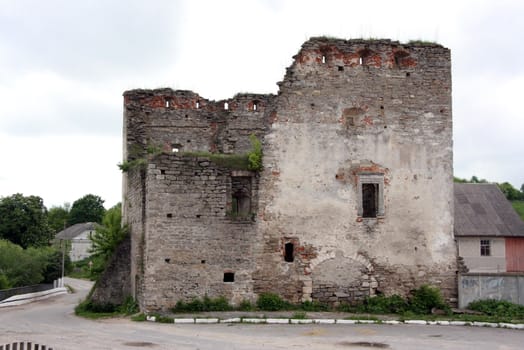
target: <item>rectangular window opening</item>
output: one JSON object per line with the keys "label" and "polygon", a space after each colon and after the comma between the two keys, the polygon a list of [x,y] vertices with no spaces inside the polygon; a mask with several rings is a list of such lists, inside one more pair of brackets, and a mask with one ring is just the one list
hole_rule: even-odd
{"label": "rectangular window opening", "polygon": [[234,272],[224,272],[223,281],[224,282],[234,282]]}
{"label": "rectangular window opening", "polygon": [[230,212],[232,216],[248,217],[252,211],[251,204],[251,176],[232,176],[231,191],[231,203]]}
{"label": "rectangular window opening", "polygon": [[293,262],[294,260],[294,244],[289,242],[284,245],[284,260],[287,262]]}
{"label": "rectangular window opening", "polygon": [[480,240],[480,255],[483,256],[491,256],[491,252],[490,245],[491,247],[490,241],[491,240]]}
{"label": "rectangular window opening", "polygon": [[378,184],[374,183],[362,183],[362,217],[373,218],[377,217],[378,207]]}

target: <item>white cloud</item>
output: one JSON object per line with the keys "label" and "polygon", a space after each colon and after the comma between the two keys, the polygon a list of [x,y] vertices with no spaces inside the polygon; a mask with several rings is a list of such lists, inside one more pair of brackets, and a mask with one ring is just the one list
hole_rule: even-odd
{"label": "white cloud", "polygon": [[49,207],[67,202],[71,203],[89,193],[101,196],[106,201],[104,206],[109,207],[121,201],[121,173],[116,164],[121,161],[121,138],[108,136],[61,136],[23,137],[0,134],[0,157],[3,163],[2,169],[3,173],[0,179],[0,196],[6,196],[16,193],[22,193],[26,195],[36,195],[42,197],[46,206]]}
{"label": "white cloud", "polygon": [[277,93],[277,85],[303,42],[311,36],[325,35],[347,38],[363,37],[386,38],[403,41],[418,39],[440,42],[452,50],[453,76],[455,174],[462,177],[474,175],[496,181],[509,181],[519,188],[524,179],[520,154],[524,147],[520,134],[524,127],[520,112],[520,95],[524,85],[524,46],[518,44],[523,32],[524,3],[517,1],[462,1],[446,0],[431,2],[409,0],[366,2],[362,1],[310,0],[205,0],[99,1],[77,2],[62,0],[0,0],[0,94],[2,101],[0,112],[0,158],[5,162],[0,179],[0,197],[17,192],[40,195],[49,206],[73,201],[87,193],[101,195],[110,206],[120,199],[120,174],[115,164],[121,160],[122,92],[128,89],[166,87],[191,89],[205,97],[213,99],[227,98],[238,92]]}

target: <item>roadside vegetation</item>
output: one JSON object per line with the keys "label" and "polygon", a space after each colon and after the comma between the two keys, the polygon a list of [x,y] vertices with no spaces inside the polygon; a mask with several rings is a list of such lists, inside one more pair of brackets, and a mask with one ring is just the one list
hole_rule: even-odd
{"label": "roadside vegetation", "polygon": [[138,305],[132,297],[127,297],[123,304],[117,305],[109,303],[103,304],[96,304],[91,301],[91,292],[85,300],[75,307],[75,315],[91,319],[95,319],[112,317],[123,316],[129,316],[138,313]]}
{"label": "roadside vegetation", "polygon": [[[22,247],[7,240],[0,240],[0,289],[6,289],[26,286],[44,283],[53,283],[54,280],[61,277],[62,259],[62,253],[58,248],[46,246],[40,247],[30,247],[23,249]],[[66,256],[65,265],[66,270],[70,269],[71,265],[69,258]]]}
{"label": "roadside vegetation", "polygon": [[357,304],[342,304],[336,307],[314,301],[297,304],[290,303],[282,299],[279,295],[272,293],[262,293],[254,304],[246,300],[236,307],[231,306],[224,297],[211,298],[207,297],[193,299],[188,302],[181,301],[167,314],[154,313],[149,315],[139,314],[133,315],[132,320],[139,321],[145,321],[148,316],[155,318],[156,322],[172,323],[177,314],[197,314],[202,312],[249,311],[265,311],[272,312],[279,311],[292,312],[289,318],[300,319],[308,319],[308,312],[335,312],[342,313],[341,317],[345,319],[362,320],[372,320],[380,322],[384,317],[401,321],[417,319],[430,321],[443,320],[471,322],[485,322],[524,323],[524,306],[511,303],[506,301],[482,300],[469,304],[467,312],[455,313],[445,302],[439,290],[434,287],[424,285],[412,291],[408,298],[404,298],[398,295],[386,296],[380,295],[367,298]]}

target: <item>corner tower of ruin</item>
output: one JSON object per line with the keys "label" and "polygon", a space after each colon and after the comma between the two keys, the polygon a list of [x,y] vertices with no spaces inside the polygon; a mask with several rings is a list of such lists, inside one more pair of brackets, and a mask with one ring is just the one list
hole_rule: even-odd
{"label": "corner tower of ruin", "polygon": [[[128,167],[124,175],[124,217],[131,230],[131,278],[132,290],[143,311],[171,308],[177,301],[206,296],[225,296],[233,303],[254,299],[262,292],[274,292],[293,302],[316,300],[331,304],[356,301],[377,293],[406,295],[410,290],[424,284],[438,285],[450,301],[456,297],[456,252],[453,239],[451,77],[450,51],[437,44],[404,44],[387,40],[351,40],[313,38],[305,42],[288,69],[276,95],[240,94],[228,100],[210,101],[193,92],[167,89],[128,91],[124,93],[124,151]],[[250,134],[263,141],[263,169],[254,171],[233,160],[251,150]]]}

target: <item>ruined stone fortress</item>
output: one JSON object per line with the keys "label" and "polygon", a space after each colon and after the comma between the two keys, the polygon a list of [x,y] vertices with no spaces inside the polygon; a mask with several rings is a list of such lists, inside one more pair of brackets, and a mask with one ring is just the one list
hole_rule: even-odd
{"label": "ruined stone fortress", "polygon": [[[124,93],[124,153],[132,166],[124,174],[124,218],[131,231],[129,289],[144,311],[172,308],[180,300],[224,296],[234,305],[246,300],[254,301],[261,292],[274,292],[290,302],[314,300],[331,304],[350,302],[381,293],[407,295],[409,291],[423,284],[438,286],[450,301],[456,297],[456,249],[453,237],[452,130],[450,50],[436,44],[418,43],[403,44],[388,40],[346,40],[327,38],[312,38],[303,44],[287,71],[276,95],[239,94],[227,100],[211,101],[191,91],[165,89],[128,91]],[[251,150],[250,134],[261,140],[263,151],[263,169],[255,171],[226,161]]]}

